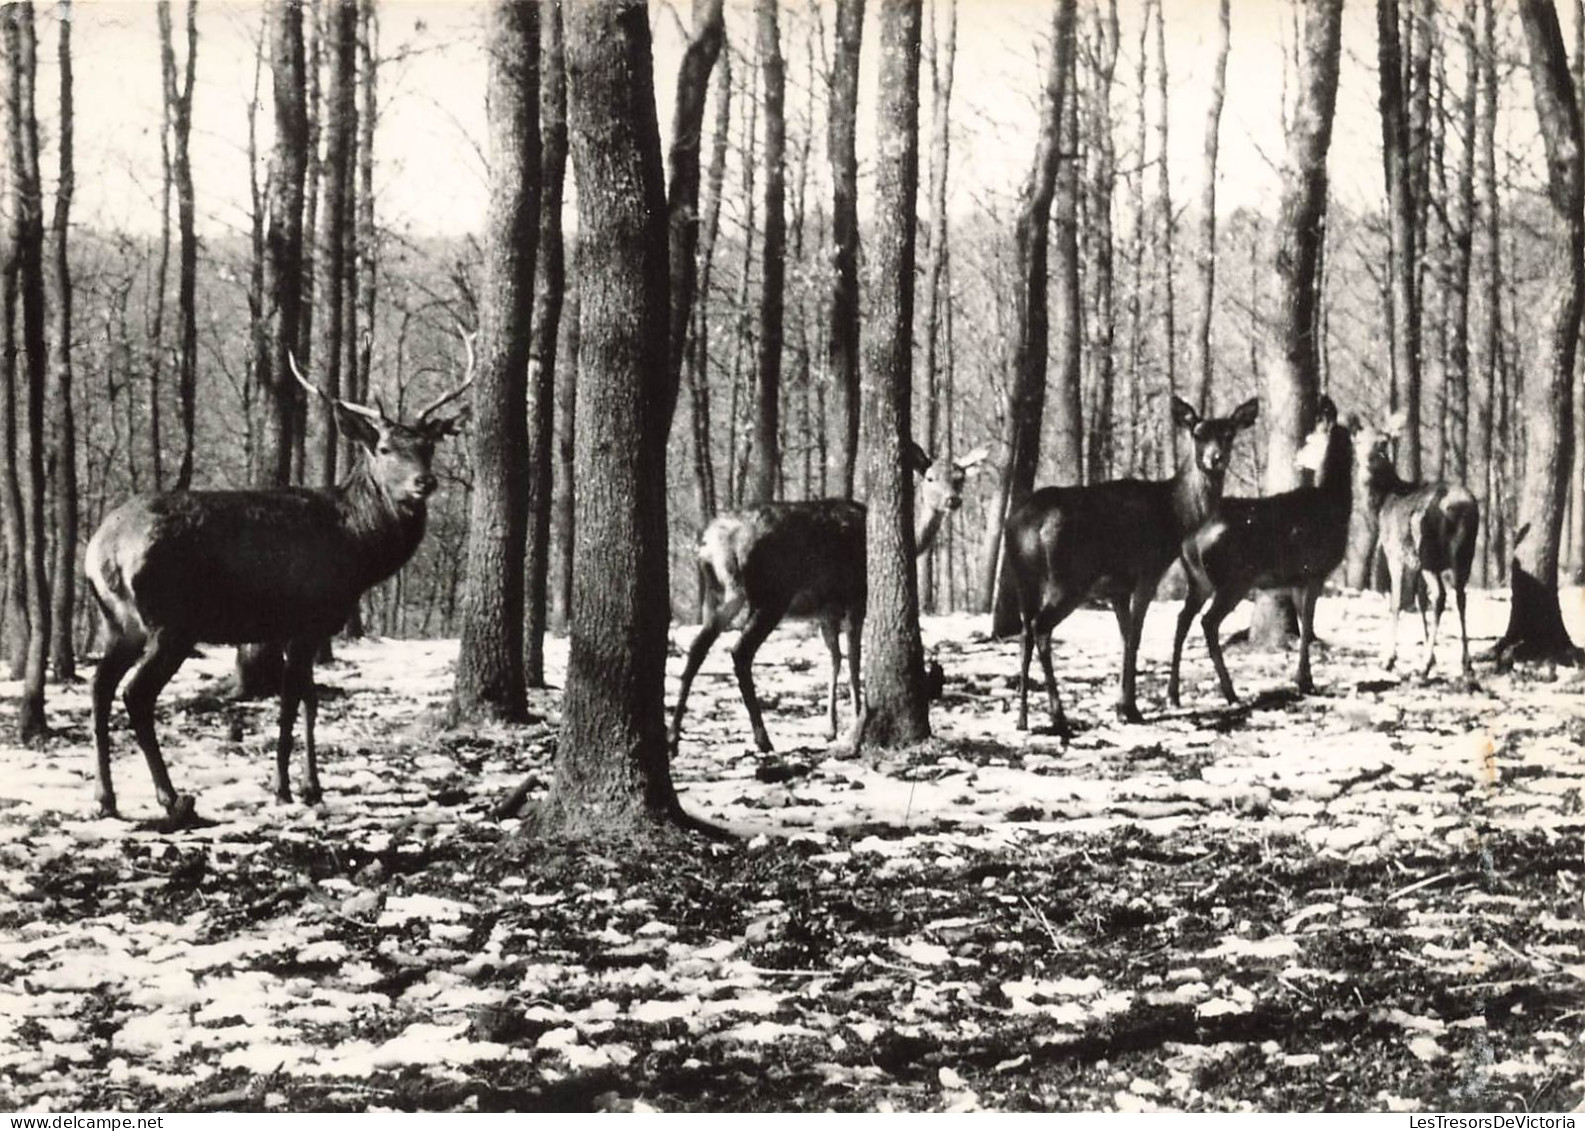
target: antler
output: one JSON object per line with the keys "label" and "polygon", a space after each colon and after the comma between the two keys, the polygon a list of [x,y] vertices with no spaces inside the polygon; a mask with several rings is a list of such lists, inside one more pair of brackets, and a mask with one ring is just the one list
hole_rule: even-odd
{"label": "antler", "polygon": [[467,354],[467,367],[464,380],[460,385],[431,402],[420,411],[417,418],[418,423],[425,423],[430,415],[462,395],[471,385],[475,377],[476,359],[473,343],[476,333],[462,333],[461,335]]}
{"label": "antler", "polygon": [[309,381],[301,372],[296,362],[294,352],[289,350],[288,355],[289,368],[296,379],[306,390],[317,395],[329,403],[337,405],[356,414],[378,421],[383,420],[383,413],[369,407],[332,396],[317,385]]}

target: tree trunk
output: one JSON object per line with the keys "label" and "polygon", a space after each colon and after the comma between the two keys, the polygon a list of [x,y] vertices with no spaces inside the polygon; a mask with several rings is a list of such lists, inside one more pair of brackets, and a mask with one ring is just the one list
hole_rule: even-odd
{"label": "tree trunk", "polygon": [[1528,48],[1536,112],[1547,155],[1549,199],[1566,234],[1552,262],[1552,321],[1541,363],[1524,380],[1525,451],[1519,500],[1518,527],[1511,565],[1512,602],[1508,627],[1493,651],[1501,664],[1517,661],[1582,662],[1582,652],[1571,643],[1562,621],[1558,597],[1559,563],[1564,498],[1568,483],[1572,440],[1571,391],[1585,289],[1585,193],[1581,172],[1581,122],[1556,13],[1550,0],[1520,0],[1519,9]]}
{"label": "tree trunk", "polygon": [[[255,375],[264,415],[252,478],[261,487],[277,487],[289,484],[302,400],[289,368],[288,355],[297,345],[300,334],[304,185],[307,162],[307,112],[304,97],[306,86],[301,0],[283,0],[268,10],[275,121],[275,138],[269,178],[268,228],[265,239],[263,271],[265,325],[260,336],[261,353],[255,358]],[[249,698],[272,696],[279,691],[283,666],[279,644],[245,646],[238,651],[236,686],[238,696]]]}
{"label": "tree trunk", "polygon": [[46,737],[45,678],[50,638],[51,599],[46,571],[45,408],[48,373],[45,334],[46,315],[43,252],[43,205],[40,173],[37,119],[34,104],[36,45],[32,4],[9,4],[4,10],[4,33],[8,63],[6,101],[12,195],[22,320],[22,345],[26,382],[26,459],[22,462],[23,532],[26,575],[25,598],[29,635],[18,716],[20,741],[27,745]]}
{"label": "tree trunk", "polygon": [[1469,421],[1471,356],[1469,326],[1473,234],[1476,212],[1474,183],[1478,62],[1475,39],[1475,0],[1466,0],[1458,31],[1464,47],[1465,83],[1458,105],[1461,150],[1448,216],[1452,258],[1448,275],[1451,317],[1445,390],[1448,424],[1447,478],[1465,484],[1472,473],[1469,458]]}
{"label": "tree trunk", "polygon": [[[329,0],[324,48],[328,53],[327,88],[323,103],[324,156],[321,162],[319,226],[313,267],[315,271],[314,308],[309,315],[317,332],[313,351],[315,378],[332,397],[351,396],[343,381],[345,308],[354,298],[345,290],[347,233],[352,224],[351,194],[356,138],[356,57],[357,17],[356,0]],[[339,436],[330,403],[322,400],[315,406],[321,417],[320,456],[320,483],[327,488],[338,483]]]}
{"label": "tree trunk", "polygon": [[1048,252],[1051,208],[1061,154],[1059,144],[1062,126],[1064,77],[1073,51],[1075,0],[1058,0],[1054,3],[1050,54],[1033,165],[1021,192],[1014,230],[1015,263],[1014,318],[1007,365],[1010,376],[1004,443],[1007,455],[996,503],[987,522],[984,563],[994,567],[998,580],[993,606],[992,634],[1005,635],[1017,630],[1018,608],[1000,548],[1004,520],[1032,492],[1039,461],[1039,444],[1044,411],[1049,333],[1048,294]]}
{"label": "tree trunk", "polygon": [[[698,514],[701,524],[709,520],[718,509],[712,446],[713,436],[709,374],[709,313],[714,252],[719,229],[728,153],[732,91],[730,56],[729,52],[720,54],[716,84],[716,115],[708,184],[708,196],[702,223],[703,229],[697,253],[698,265],[697,298],[684,362],[690,386],[694,474]],[[672,309],[675,317],[676,301],[674,296]]]}
{"label": "tree trunk", "polygon": [[758,43],[764,88],[765,134],[764,166],[764,216],[753,457],[746,499],[752,503],[770,502],[777,497],[781,474],[780,435],[780,406],[785,297],[786,220],[786,165],[785,64],[781,53],[778,17],[779,0],[757,0]]}
{"label": "tree trunk", "polygon": [[[1158,122],[1157,129],[1159,146],[1157,204],[1160,243],[1157,248],[1163,292],[1162,333],[1165,341],[1164,366],[1168,401],[1178,394],[1175,265],[1176,225],[1169,178],[1169,85],[1163,7],[1164,0],[1153,0],[1157,61]],[[1152,419],[1163,440],[1157,447],[1158,462],[1155,474],[1164,477],[1171,474],[1178,465],[1178,429],[1163,423],[1166,413],[1152,412]]]}
{"label": "tree trunk", "polygon": [[[957,0],[945,0],[945,28],[936,32],[933,6],[931,55],[932,119],[929,170],[929,216],[927,258],[925,272],[926,304],[924,336],[926,384],[926,410],[925,445],[932,456],[950,455],[950,438],[940,436],[939,408],[942,400],[939,376],[938,348],[942,305],[951,299],[943,290],[948,252],[947,194],[950,152],[950,111],[956,52]],[[939,543],[930,547],[918,560],[918,586],[922,608],[934,613],[940,609],[936,584],[937,562],[951,545]]]}
{"label": "tree trunk", "polygon": [[360,29],[358,42],[361,101],[358,111],[358,191],[357,195],[358,305],[363,335],[359,343],[358,370],[352,387],[353,399],[366,404],[369,396],[373,333],[375,328],[379,255],[374,196],[374,139],[378,116],[376,39],[378,28],[374,0],[358,0]]}
{"label": "tree trunk", "polygon": [[1404,61],[1399,38],[1400,19],[1398,0],[1377,0],[1378,45],[1383,163],[1391,241],[1391,313],[1393,373],[1402,398],[1391,407],[1404,409],[1407,415],[1399,450],[1402,475],[1410,481],[1419,481],[1421,376],[1422,357],[1420,295],[1417,284],[1420,263],[1418,206],[1407,102],[1403,87]]}
{"label": "tree trunk", "polygon": [[[575,489],[576,409],[580,354],[581,292],[576,280],[565,298],[566,359],[556,372],[557,455],[556,484],[554,507],[559,551],[558,613],[563,631],[570,628],[572,609],[575,519]],[[575,241],[567,251],[575,266],[570,276],[575,280],[579,277]]]}
{"label": "tree trunk", "polygon": [[[1079,251],[1080,161],[1073,155],[1059,163],[1054,201],[1055,263],[1053,278],[1055,293],[1055,370],[1051,465],[1054,484],[1075,486],[1084,480],[1084,440],[1082,362],[1083,339],[1082,300]],[[1066,154],[1077,153],[1078,105],[1074,52],[1070,46],[1063,78],[1062,148]]]}
{"label": "tree trunk", "polygon": [[863,716],[854,728],[854,740],[888,748],[922,741],[930,735],[923,652],[919,634],[914,544],[912,475],[903,456],[911,440],[912,344],[918,167],[918,79],[921,27],[921,0],[881,0],[881,40],[877,130],[875,234],[871,245],[869,281],[871,308],[864,339],[869,391],[865,399],[867,442],[867,563],[868,593],[863,643],[865,680]]}
{"label": "tree trunk", "polygon": [[[15,224],[5,224],[0,236],[5,251],[0,285],[3,289],[3,352],[0,356],[0,442],[4,442],[0,471],[0,503],[3,507],[3,527],[6,567],[2,592],[5,648],[4,662],[7,678],[20,681],[25,673],[29,634],[26,598],[27,558],[23,518],[24,508],[20,471],[23,458],[17,426],[17,406],[20,390],[17,361],[16,326],[19,297],[17,244]],[[0,161],[9,170],[9,152]]]}
{"label": "tree trunk", "polygon": [[1087,476],[1092,483],[1108,479],[1115,474],[1114,445],[1115,310],[1112,205],[1116,179],[1116,164],[1110,97],[1118,55],[1118,25],[1116,0],[1108,0],[1094,10],[1093,88],[1088,125],[1091,145],[1087,227],[1089,242],[1094,315],[1089,324],[1089,358],[1092,371],[1092,410],[1088,422],[1091,434]]}
{"label": "tree trunk", "polygon": [[196,68],[196,0],[188,0],[186,26],[186,60],[179,83],[168,0],[162,0],[158,7],[164,89],[170,125],[170,168],[177,199],[179,252],[177,381],[182,433],[182,449],[175,486],[179,490],[189,489],[193,480],[196,436],[196,383],[197,349],[196,298],[197,252],[195,229],[195,194],[190,154],[193,90]]}
{"label": "tree trunk", "polygon": [[569,664],[559,751],[546,814],[548,823],[608,839],[614,832],[681,815],[670,774],[664,726],[664,671],[669,613],[665,459],[669,423],[668,386],[668,250],[661,150],[653,91],[650,29],[642,0],[582,0],[567,6],[566,50],[569,79],[569,136],[579,204],[582,370],[577,409],[575,574]]}
{"label": "tree trunk", "polygon": [[529,474],[523,454],[528,442],[526,410],[530,337],[540,213],[539,62],[539,5],[499,0],[490,7],[488,99],[491,149],[490,204],[487,230],[484,299],[481,305],[482,358],[474,391],[474,476],[460,647],[451,717],[454,722],[470,722],[485,718],[515,722],[527,718],[524,666],[524,616]]}
{"label": "tree trunk", "polygon": [[[1277,236],[1277,279],[1276,354],[1267,372],[1267,394],[1263,412],[1269,422],[1265,487],[1270,495],[1299,485],[1294,461],[1301,437],[1313,423],[1319,392],[1319,363],[1315,311],[1320,300],[1319,264],[1327,202],[1326,158],[1330,143],[1339,73],[1342,0],[1318,0],[1305,9],[1296,107],[1290,131]],[[1281,645],[1296,629],[1292,595],[1265,590],[1257,600],[1251,639],[1268,646]]]}
{"label": "tree trunk", "polygon": [[565,287],[565,254],[561,218],[567,156],[566,79],[561,0],[541,0],[541,70],[540,77],[541,189],[536,277],[529,357],[529,394],[528,421],[530,452],[527,621],[524,668],[525,684],[537,688],[545,686],[544,637],[548,627],[548,589],[554,485],[555,403],[557,349]]}
{"label": "tree trunk", "polygon": [[59,175],[52,225],[56,328],[54,377],[55,465],[53,603],[50,621],[53,627],[52,664],[57,681],[70,681],[76,679],[74,634],[79,513],[77,462],[73,392],[72,327],[72,278],[68,258],[68,238],[71,202],[75,185],[73,143],[74,115],[70,0],[61,0],[58,37],[59,93],[58,159]]}
{"label": "tree trunk", "polygon": [[1217,174],[1221,115],[1225,99],[1226,72],[1230,46],[1230,0],[1220,0],[1215,60],[1204,134],[1197,268],[1200,282],[1201,303],[1195,335],[1198,364],[1196,383],[1188,398],[1202,416],[1210,412],[1215,365],[1212,347],[1212,328],[1215,302],[1217,217],[1216,204]]}
{"label": "tree trunk", "polygon": [[828,142],[833,188],[832,222],[834,267],[828,349],[830,378],[841,406],[837,461],[837,491],[844,499],[853,497],[858,453],[861,404],[859,299],[856,128],[861,48],[865,0],[837,0],[834,57],[829,91]]}

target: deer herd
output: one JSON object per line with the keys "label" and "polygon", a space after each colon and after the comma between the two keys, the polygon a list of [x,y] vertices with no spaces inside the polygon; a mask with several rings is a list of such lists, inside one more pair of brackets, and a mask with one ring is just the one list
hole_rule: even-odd
{"label": "deer herd", "polygon": [[[1433,669],[1438,626],[1451,586],[1459,618],[1463,675],[1471,678],[1464,599],[1479,521],[1477,501],[1461,484],[1405,482],[1393,469],[1391,445],[1403,423],[1398,415],[1379,426],[1340,418],[1332,400],[1322,395],[1295,462],[1311,479],[1294,490],[1261,498],[1223,498],[1236,438],[1258,419],[1258,403],[1250,399],[1225,417],[1208,418],[1174,397],[1170,419],[1183,438],[1181,463],[1172,478],[1039,488],[1010,511],[1002,528],[1005,562],[1021,623],[1017,726],[1028,730],[1029,665],[1038,651],[1053,731],[1069,737],[1052,660],[1052,631],[1084,601],[1104,598],[1114,610],[1123,648],[1117,715],[1126,722],[1142,720],[1136,697],[1138,653],[1145,616],[1165,573],[1179,561],[1188,587],[1174,635],[1167,699],[1179,708],[1182,645],[1200,609],[1207,649],[1225,699],[1237,702],[1219,638],[1223,618],[1253,590],[1288,590],[1296,599],[1299,635],[1298,690],[1313,692],[1310,656],[1317,598],[1345,554],[1356,479],[1379,528],[1379,544],[1392,584],[1387,669],[1396,661],[1398,611],[1413,589],[1421,612],[1426,675]],[[284,650],[275,786],[278,802],[292,801],[289,765],[298,710],[304,712],[303,802],[319,802],[312,661],[367,589],[394,574],[411,557],[425,534],[426,502],[438,484],[431,465],[437,442],[457,431],[467,410],[437,415],[471,385],[475,358],[468,342],[468,369],[461,383],[406,421],[326,393],[290,366],[300,384],[324,404],[362,456],[340,487],[169,492],[132,499],[107,515],[87,546],[85,571],[103,615],[107,645],[92,680],[92,709],[101,814],[118,813],[111,777],[109,717],[115,691],[127,679],[123,702],[170,824],[192,820],[194,801],[174,788],[153,727],[156,698],[197,644],[273,644]],[[731,662],[759,751],[772,750],[750,670],[758,649],[783,618],[815,620],[831,656],[826,736],[836,740],[843,634],[847,641],[847,686],[855,723],[862,716],[861,639],[866,607],[866,508],[845,498],[769,503],[710,519],[697,544],[703,622],[688,651],[669,728],[672,751],[680,745],[686,700],[701,665],[722,631],[742,622]],[[960,502],[968,473],[987,458],[983,447],[940,468],[915,444],[903,456],[918,476],[916,550],[923,555]]]}

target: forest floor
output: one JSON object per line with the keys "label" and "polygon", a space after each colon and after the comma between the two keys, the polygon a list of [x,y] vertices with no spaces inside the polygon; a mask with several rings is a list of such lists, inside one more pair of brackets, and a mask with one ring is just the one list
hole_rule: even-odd
{"label": "forest floor", "polygon": [[[451,733],[439,728],[456,642],[338,643],[338,661],[320,668],[323,806],[275,805],[270,788],[274,704],[235,705],[217,697],[230,657],[218,648],[188,663],[161,705],[160,726],[178,788],[195,792],[204,825],[167,836],[123,716],[114,730],[122,821],[95,818],[87,687],[51,689],[52,738],[43,752],[0,748],[0,1108],[44,1111],[189,1109],[1574,1110],[1585,1098],[1585,916],[1582,912],[1585,675],[1479,665],[1477,686],[1382,671],[1383,598],[1332,594],[1320,603],[1316,697],[1290,695],[1293,655],[1228,652],[1245,707],[1223,708],[1197,629],[1187,650],[1185,709],[1161,708],[1175,606],[1153,609],[1142,650],[1142,726],[1112,720],[1120,648],[1110,611],[1083,609],[1057,631],[1057,658],[1074,740],[1013,729],[1017,642],[987,640],[984,617],[927,618],[923,634],[948,675],[931,743],[904,753],[857,757],[822,740],[825,655],[817,633],[788,625],[771,638],[756,669],[777,754],[753,753],[723,640],[697,681],[675,774],[687,809],[747,833],[739,842],[633,853],[622,846],[529,844],[489,810],[523,778],[549,783],[553,726]],[[1504,595],[1471,595],[1473,647],[1486,650],[1507,622]],[[1585,639],[1585,593],[1564,597],[1575,639]],[[1404,618],[1402,663],[1419,667],[1414,617]],[[674,684],[693,626],[677,626],[669,671]],[[0,715],[14,719],[17,684],[0,684]],[[566,642],[552,641],[552,683],[562,680]],[[1456,674],[1456,621],[1439,657]],[[543,692],[534,704],[554,720],[557,694]]]}

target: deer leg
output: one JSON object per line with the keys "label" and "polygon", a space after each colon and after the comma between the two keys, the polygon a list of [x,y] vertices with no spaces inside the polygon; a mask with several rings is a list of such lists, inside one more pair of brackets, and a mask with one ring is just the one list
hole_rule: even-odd
{"label": "deer leg", "polygon": [[828,650],[831,664],[829,681],[827,710],[828,722],[826,736],[828,742],[835,741],[837,734],[837,694],[841,666],[840,623],[829,619],[821,619],[820,624],[821,633]]}
{"label": "deer leg", "polygon": [[674,708],[669,745],[674,754],[678,747],[685,706],[691,685],[702,663],[725,624],[729,622],[730,618],[709,617],[705,620],[691,645],[681,678],[677,700]]}
{"label": "deer leg", "polygon": [[1312,677],[1310,659],[1310,649],[1314,636],[1314,619],[1316,606],[1321,589],[1321,582],[1313,581],[1301,588],[1299,605],[1300,623],[1300,650],[1297,686],[1302,694],[1313,694],[1315,690]]}
{"label": "deer leg", "polygon": [[192,642],[163,629],[154,631],[148,638],[141,657],[128,683],[123,697],[139,747],[145,755],[155,787],[156,797],[174,823],[180,823],[192,814],[193,799],[174,790],[154,729],[154,708],[158,696],[189,654]]}
{"label": "deer leg", "polygon": [[1389,576],[1389,641],[1388,654],[1384,664],[1384,670],[1391,672],[1396,664],[1399,615],[1405,594],[1404,581],[1407,572],[1402,561],[1396,560],[1389,553],[1386,557]]}
{"label": "deer leg", "polygon": [[1423,577],[1423,583],[1428,591],[1435,584],[1435,595],[1427,647],[1427,657],[1422,676],[1429,677],[1435,666],[1435,650],[1439,635],[1440,620],[1446,608],[1446,593],[1447,587],[1439,571],[1425,570]]}
{"label": "deer leg", "polygon": [[1033,654],[1035,630],[1033,617],[1026,614],[1021,617],[1020,656],[1020,669],[1018,685],[1019,699],[1017,729],[1021,731],[1028,731],[1028,678],[1030,663]]}
{"label": "deer leg", "polygon": [[1180,665],[1183,646],[1194,618],[1204,604],[1207,594],[1194,585],[1191,578],[1191,583],[1178,617],[1174,640],[1168,687],[1168,701],[1174,707],[1181,707],[1180,688]]}
{"label": "deer leg", "polygon": [[1202,627],[1206,640],[1208,651],[1212,660],[1224,698],[1231,704],[1237,703],[1238,699],[1224,660],[1219,635],[1220,624],[1225,617],[1243,599],[1244,593],[1233,589],[1227,589],[1215,593],[1202,619]]}
{"label": "deer leg", "polygon": [[317,691],[313,679],[313,661],[324,641],[317,640],[294,640],[287,645],[282,700],[282,732],[278,743],[276,788],[278,801],[289,803],[291,799],[289,779],[289,760],[292,744],[292,724],[287,717],[287,702],[292,701],[294,716],[298,703],[302,707],[305,735],[304,760],[304,776],[300,792],[301,800],[308,805],[317,805],[323,797],[317,767],[317,752],[314,732],[317,713]]}
{"label": "deer leg", "polygon": [[773,610],[762,607],[752,610],[738,642],[732,650],[733,663],[744,702],[749,714],[757,748],[763,753],[770,753],[773,748],[765,728],[753,684],[751,670],[754,655],[782,617],[784,609],[778,608]]}
{"label": "deer leg", "polygon": [[1051,629],[1038,633],[1037,647],[1048,697],[1048,707],[1054,730],[1065,739],[1069,733],[1069,729],[1057,690],[1052,661]]}
{"label": "deer leg", "polygon": [[126,635],[107,621],[111,639],[95,671],[92,683],[92,715],[97,758],[97,787],[96,798],[101,815],[110,817],[117,815],[117,805],[112,782],[109,731],[109,713],[115,692],[123,677],[136,661],[143,647],[143,639]]}
{"label": "deer leg", "polygon": [[1469,652],[1466,619],[1466,595],[1464,586],[1454,575],[1453,582],[1455,605],[1459,621],[1461,644],[1461,660],[1462,672],[1466,678],[1471,678],[1473,674],[1472,665]]}
{"label": "deer leg", "polygon": [[847,656],[850,692],[853,717],[849,743],[856,754],[859,748],[864,724],[864,712],[861,687],[861,647],[864,618],[861,610],[857,616],[850,616],[848,630],[848,652]]}
{"label": "deer leg", "polygon": [[1120,701],[1116,704],[1119,718],[1126,722],[1138,723],[1143,721],[1136,702],[1137,670],[1137,658],[1144,620],[1153,592],[1153,586],[1148,589],[1142,584],[1131,593],[1124,615],[1119,618],[1124,634],[1124,659]]}

